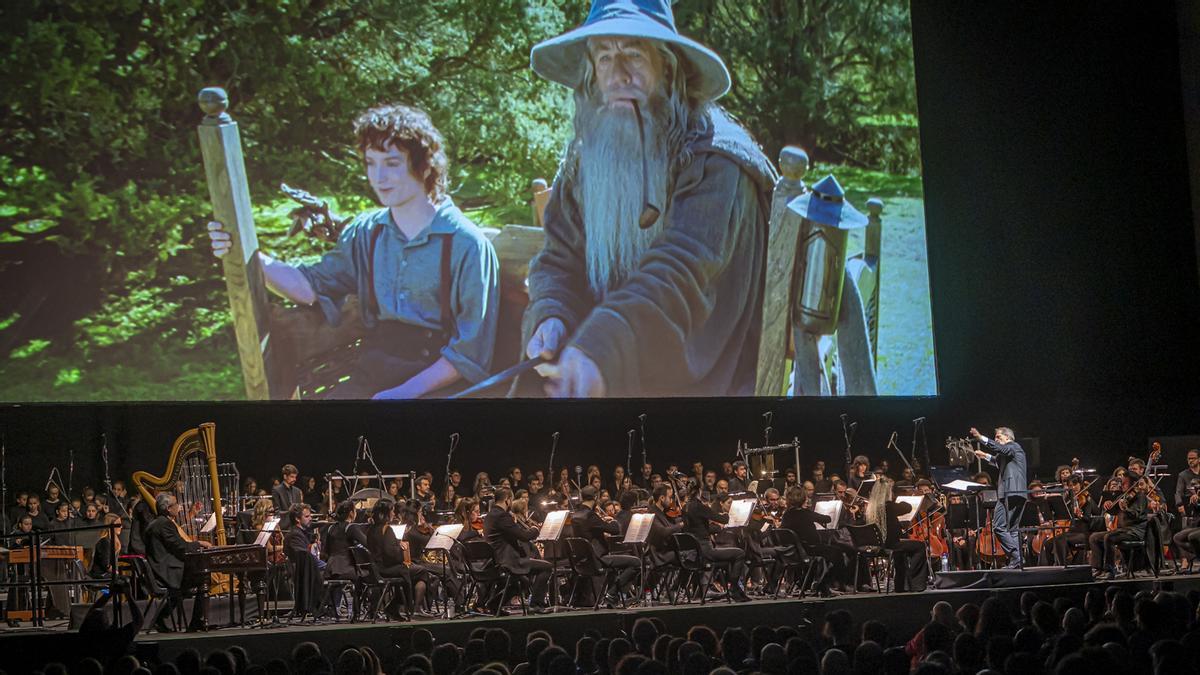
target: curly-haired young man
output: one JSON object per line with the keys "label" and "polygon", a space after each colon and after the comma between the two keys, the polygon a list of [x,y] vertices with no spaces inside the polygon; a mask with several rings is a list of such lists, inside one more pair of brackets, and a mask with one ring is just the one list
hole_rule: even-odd
{"label": "curly-haired young man", "polygon": [[[351,379],[336,386],[331,396],[342,398],[415,398],[435,393],[462,380],[478,382],[489,374],[496,334],[498,310],[498,260],[492,245],[479,228],[464,216],[447,194],[447,162],[443,138],[424,111],[401,105],[385,105],[366,110],[353,125],[368,181],[383,208],[362,213],[344,228],[334,249],[312,264],[289,264],[258,252],[269,289],[301,305],[318,305],[332,325],[340,323],[342,304],[349,293],[358,295],[367,335]],[[230,237],[219,222],[208,224],[213,254],[220,258],[230,250]]]}

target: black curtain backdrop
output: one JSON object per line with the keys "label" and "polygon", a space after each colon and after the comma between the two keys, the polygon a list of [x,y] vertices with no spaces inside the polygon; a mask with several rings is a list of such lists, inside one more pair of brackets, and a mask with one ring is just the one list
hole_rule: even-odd
{"label": "black curtain backdrop", "polygon": [[[804,469],[816,458],[841,466],[841,412],[860,423],[855,450],[900,464],[884,444],[894,429],[906,453],[912,446],[913,417],[926,416],[928,444],[935,463],[946,459],[941,443],[947,435],[963,436],[967,427],[1013,426],[1018,436],[1040,438],[1042,476],[1074,455],[1104,469],[1145,448],[1147,436],[1200,433],[1200,299],[1184,140],[1175,6],[1165,3],[967,3],[923,0],[912,7],[940,397],[931,399],[506,401],[370,403],[214,403],[4,406],[0,415],[7,450],[8,488],[42,488],[51,465],[66,473],[74,452],[76,489],[101,480],[101,434],[107,438],[114,479],[140,468],[160,473],[175,435],[206,420],[217,422],[218,455],[264,483],[285,462],[296,463],[304,475],[351,469],[358,435],[367,435],[384,472],[431,469],[440,484],[450,432],[463,434],[454,464],[469,481],[477,470],[546,467],[552,431],[562,432],[555,466],[602,464],[606,475],[626,457],[626,432],[646,413],[650,462],[705,460],[706,465],[732,458],[738,440],[761,443],[764,411],[775,412],[773,442],[801,439]],[[1163,460],[1178,468],[1183,458],[1167,456]]]}

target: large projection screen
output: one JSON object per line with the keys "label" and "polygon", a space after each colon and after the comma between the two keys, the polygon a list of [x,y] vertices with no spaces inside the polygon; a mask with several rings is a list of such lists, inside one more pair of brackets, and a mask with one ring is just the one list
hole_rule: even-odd
{"label": "large projection screen", "polygon": [[[69,3],[29,0],[5,9],[0,166],[0,402],[42,402],[446,397],[494,379],[478,396],[924,396],[937,394],[911,28],[908,0],[767,3],[738,0],[488,0],[416,0],[265,3]],[[544,345],[551,359],[533,368],[531,341]]]}

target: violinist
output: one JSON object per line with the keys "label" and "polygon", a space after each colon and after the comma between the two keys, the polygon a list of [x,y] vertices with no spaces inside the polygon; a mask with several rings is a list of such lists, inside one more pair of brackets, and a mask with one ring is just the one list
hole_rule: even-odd
{"label": "violinist", "polygon": [[[412,559],[407,544],[403,543],[392,528],[393,523],[397,520],[397,508],[402,509],[406,508],[402,502],[394,503],[387,499],[379,499],[372,508],[371,521],[367,534],[368,546],[374,566],[381,578],[404,578],[412,589],[416,600],[423,601],[427,585],[426,581],[412,570]],[[382,610],[394,619],[401,619],[399,600],[402,594],[397,594],[391,603]],[[411,614],[413,610],[413,597],[408,599],[407,611]]]}
{"label": "violinist", "polygon": [[543,613],[546,609],[546,593],[553,566],[549,561],[530,557],[525,553],[520,543],[535,540],[539,530],[516,523],[510,511],[513,496],[511,491],[505,488],[495,489],[494,501],[484,520],[484,536],[494,549],[497,561],[512,574],[526,578],[530,581],[531,593],[530,610],[535,613]]}
{"label": "violinist", "polygon": [[479,502],[469,496],[460,500],[455,509],[452,522],[462,525],[462,528],[457,538],[458,542],[465,542],[482,536],[483,522],[479,509]]}
{"label": "violinist", "polygon": [[853,458],[849,474],[846,481],[847,487],[857,492],[861,486],[863,482],[869,479],[869,473],[870,463],[868,458],[862,454]]}
{"label": "violinist", "polygon": [[[641,563],[636,556],[611,553],[608,536],[620,536],[621,528],[617,521],[597,506],[597,493],[591,486],[583,487],[581,495],[581,508],[572,517],[572,524],[575,535],[588,541],[597,559],[607,568],[617,570],[614,590],[606,600],[614,604],[620,602],[615,593],[625,593],[630,597],[636,597],[632,585],[640,570]],[[599,584],[592,591],[600,592]]]}
{"label": "violinist", "polygon": [[1092,534],[1089,540],[1091,551],[1091,562],[1096,578],[1116,579],[1115,559],[1117,551],[1116,546],[1120,541],[1145,539],[1148,524],[1148,503],[1147,492],[1149,487],[1146,480],[1142,479],[1113,499],[1106,499],[1100,506],[1106,512],[1117,511],[1117,528],[1109,531]]}
{"label": "violinist", "polygon": [[336,579],[355,580],[357,576],[350,553],[350,548],[356,545],[367,546],[366,534],[363,527],[354,525],[356,515],[356,505],[352,500],[346,499],[336,505],[334,512],[335,523],[326,530],[325,542],[321,552],[321,558],[325,563],[325,575],[327,579]]}
{"label": "violinist", "polygon": [[1092,489],[1087,487],[1080,475],[1070,474],[1065,483],[1067,501],[1071,516],[1071,525],[1065,535],[1058,535],[1062,540],[1061,545],[1056,541],[1055,549],[1059,556],[1060,563],[1065,557],[1065,553],[1074,550],[1083,550],[1089,547],[1088,539],[1093,531],[1103,529],[1102,513],[1091,497]]}
{"label": "violinist", "polygon": [[830,516],[819,513],[811,509],[810,494],[805,488],[797,486],[788,489],[786,493],[787,508],[782,515],[780,528],[792,531],[808,553],[821,557],[827,564],[814,582],[814,587],[821,597],[828,597],[832,595],[831,584],[836,584],[843,589],[848,588],[851,582],[845,553],[823,542],[815,525],[828,526],[832,520]]}
{"label": "violinist", "polygon": [[669,536],[682,530],[682,523],[668,515],[668,511],[676,507],[674,491],[671,485],[663,484],[655,488],[652,493],[652,501],[647,511],[655,516],[646,542],[651,546],[652,554],[660,565],[674,561],[674,553],[669,550]]}
{"label": "violinist", "polygon": [[693,536],[699,544],[701,555],[716,567],[726,567],[730,584],[730,595],[736,602],[744,602],[750,599],[745,593],[743,578],[745,571],[745,551],[732,547],[717,547],[712,544],[709,536],[722,531],[720,525],[728,522],[728,515],[715,512],[710,505],[701,500],[699,486],[689,483],[689,498],[684,508],[684,524],[683,531]]}
{"label": "violinist", "polygon": [[884,548],[892,550],[892,561],[895,572],[895,592],[923,592],[926,588],[929,575],[926,550],[923,542],[901,539],[901,528],[898,517],[912,510],[912,505],[894,502],[892,479],[882,476],[877,479],[866,507],[866,521],[878,526],[883,536]]}
{"label": "violinist", "polygon": [[436,496],[431,487],[431,480],[429,476],[425,475],[421,475],[416,478],[415,487],[415,500],[420,503],[420,510],[426,514],[432,514],[436,507]]}

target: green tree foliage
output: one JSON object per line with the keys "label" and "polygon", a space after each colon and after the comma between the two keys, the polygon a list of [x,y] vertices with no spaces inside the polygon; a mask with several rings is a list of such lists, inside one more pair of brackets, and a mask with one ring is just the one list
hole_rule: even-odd
{"label": "green tree foliage", "polygon": [[916,127],[916,100],[908,0],[688,0],[674,6],[679,29],[714,49],[725,58],[733,79],[732,91],[722,102],[752,130],[773,158],[785,144],[798,144],[816,158],[839,164],[852,164],[899,173],[914,172],[919,164]]}

